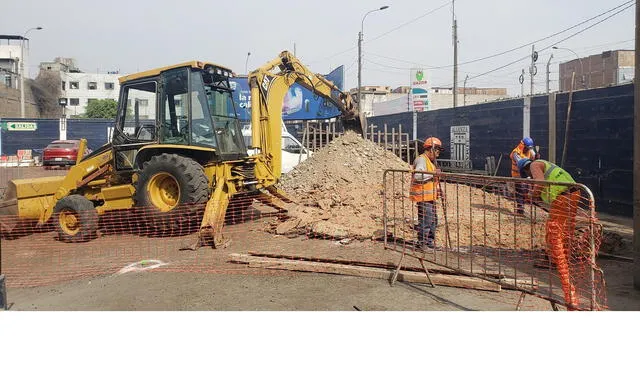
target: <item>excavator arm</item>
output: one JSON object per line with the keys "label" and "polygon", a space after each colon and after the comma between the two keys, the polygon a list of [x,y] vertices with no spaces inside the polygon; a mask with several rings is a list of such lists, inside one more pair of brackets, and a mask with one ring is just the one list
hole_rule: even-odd
{"label": "excavator arm", "polygon": [[248,79],[251,92],[251,106],[252,146],[260,149],[262,165],[257,165],[258,179],[267,187],[276,183],[281,174],[281,132],[282,110],[285,95],[291,86],[296,83],[331,102],[341,111],[341,120],[345,129],[354,130],[362,135],[362,127],[354,100],[349,93],[343,92],[332,82],[320,75],[312,72],[294,56],[289,51],[283,51],[278,57],[250,73]]}

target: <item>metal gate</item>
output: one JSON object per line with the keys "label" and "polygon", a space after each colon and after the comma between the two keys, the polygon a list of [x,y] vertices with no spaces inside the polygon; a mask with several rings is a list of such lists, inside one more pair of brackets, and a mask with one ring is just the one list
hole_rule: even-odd
{"label": "metal gate", "polygon": [[[566,208],[552,203],[551,209],[527,199],[526,188],[562,184],[524,179],[447,173],[430,173],[439,181],[438,190],[441,196],[434,204],[438,223],[435,234],[435,247],[426,247],[417,241],[418,214],[416,204],[408,199],[411,175],[416,172],[401,170],[387,170],[384,174],[384,214],[385,248],[401,252],[401,258],[397,266],[399,272],[406,255],[452,270],[457,273],[481,278],[523,292],[519,304],[527,293],[550,301],[554,307],[561,305],[573,310],[606,310],[606,296],[603,273],[595,263],[601,237],[602,229],[596,218],[593,195],[587,187],[581,184],[571,184]],[[517,213],[519,200],[524,207],[524,214]],[[519,194],[514,194],[507,189],[525,189]]]}

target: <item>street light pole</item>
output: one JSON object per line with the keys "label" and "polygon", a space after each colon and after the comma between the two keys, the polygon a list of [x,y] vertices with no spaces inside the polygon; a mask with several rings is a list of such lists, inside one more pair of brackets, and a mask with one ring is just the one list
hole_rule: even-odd
{"label": "street light pole", "polygon": [[584,77],[585,79],[583,62],[582,60],[576,52],[568,48],[553,46],[552,49],[554,49],[559,50],[557,49],[563,50],[567,50],[573,53],[579,61],[580,62],[581,70],[581,76],[582,88],[585,89],[585,82]]}
{"label": "street light pole", "polygon": [[28,33],[32,30],[39,30],[44,29],[39,26],[32,28],[28,29],[22,36],[21,43],[20,66],[20,94],[21,114],[21,118],[25,118],[25,110],[24,87],[24,42]]}
{"label": "street light pole", "polygon": [[377,9],[372,10],[367,12],[363,17],[361,23],[361,27],[360,31],[358,35],[358,76],[357,99],[358,97],[357,103],[358,115],[362,114],[361,113],[361,88],[362,66],[362,51],[363,29],[365,19],[370,13],[387,9],[390,7],[385,5]]}
{"label": "street light pole", "polygon": [[251,53],[249,52],[248,51],[245,63],[245,74],[248,74],[248,61]]}
{"label": "street light pole", "polygon": [[553,54],[551,54],[548,60],[546,67],[546,93],[549,94],[550,92],[550,64],[552,57],[553,59]]}

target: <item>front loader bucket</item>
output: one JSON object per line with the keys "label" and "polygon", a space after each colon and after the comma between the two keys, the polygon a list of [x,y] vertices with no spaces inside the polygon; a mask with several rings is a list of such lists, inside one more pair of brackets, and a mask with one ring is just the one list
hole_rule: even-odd
{"label": "front loader bucket", "polygon": [[54,208],[54,195],[64,179],[64,176],[55,176],[36,179],[25,179],[13,180],[9,182],[2,201],[0,201],[0,227],[2,230],[2,236],[5,237],[20,233],[20,231],[24,231],[27,226],[32,226],[36,223],[46,221],[40,221],[46,208]]}
{"label": "front loader bucket", "polygon": [[362,122],[361,118],[357,116],[353,116],[353,117],[346,118],[342,118],[342,122],[345,133],[347,131],[353,131],[357,133],[362,136],[364,128],[363,130]]}

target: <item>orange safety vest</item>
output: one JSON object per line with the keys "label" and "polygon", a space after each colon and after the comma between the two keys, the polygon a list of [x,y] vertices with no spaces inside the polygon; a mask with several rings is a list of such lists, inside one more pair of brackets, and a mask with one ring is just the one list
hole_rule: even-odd
{"label": "orange safety vest", "polygon": [[[437,199],[437,192],[436,188],[438,180],[434,175],[433,179],[423,183],[416,182],[412,173],[411,181],[410,194],[410,199],[415,202],[433,201]],[[426,155],[427,154],[423,154],[419,156],[425,157],[426,163],[426,172],[436,172],[436,167]]]}
{"label": "orange safety vest", "polygon": [[535,155],[533,150],[529,150],[526,155],[524,152],[525,145],[521,142],[520,142],[517,147],[512,150],[510,157],[512,162],[511,173],[512,177],[520,177],[520,173],[517,166],[517,162],[522,158],[526,158],[530,160],[535,160]]}

